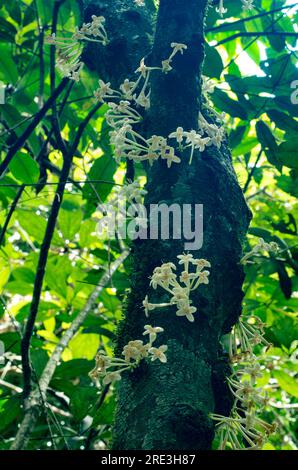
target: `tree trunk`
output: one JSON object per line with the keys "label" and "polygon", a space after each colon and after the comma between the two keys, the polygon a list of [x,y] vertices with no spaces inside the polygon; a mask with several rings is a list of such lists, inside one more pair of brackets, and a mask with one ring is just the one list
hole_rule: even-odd
{"label": "tree trunk", "polygon": [[[148,323],[165,328],[159,341],[168,345],[167,364],[144,363],[133,372],[124,375],[119,387],[119,396],[113,443],[113,449],[152,449],[167,450],[210,449],[214,433],[213,423],[207,414],[214,411],[223,414],[229,413],[231,399],[224,381],[230,369],[220,346],[220,336],[230,331],[241,312],[243,272],[239,262],[242,250],[241,246],[249,224],[250,215],[233,169],[230,153],[226,141],[219,150],[213,146],[209,147],[202,153],[195,153],[193,161],[189,166],[189,150],[179,155],[182,161],[168,169],[164,161],[157,161],[148,171],[148,179],[146,205],[163,202],[169,204],[204,204],[204,241],[202,249],[193,253],[196,257],[208,259],[212,265],[209,285],[205,285],[193,293],[192,298],[198,310],[195,322],[191,323],[184,317],[176,317],[174,308],[153,310],[149,320],[145,318],[142,302],[147,293],[156,303],[166,301],[162,289],[152,292],[149,286],[149,279],[155,267],[169,261],[177,263],[176,256],[184,252],[184,240],[138,240],[134,243],[131,282],[131,292],[127,300],[125,318],[119,327],[117,355],[129,340],[142,338],[144,324]],[[200,109],[211,123],[213,118],[207,110],[202,108],[201,87],[201,73],[204,56],[203,26],[208,0],[160,0],[158,19],[152,52],[146,61],[146,65],[159,65],[171,52],[170,44],[174,42],[187,44],[188,48],[183,55],[176,55],[173,64],[173,69],[169,74],[156,73],[151,76],[151,107],[146,116],[143,132],[149,137],[154,134],[166,137],[180,125],[187,131],[198,128],[198,114]]]}
{"label": "tree trunk", "polygon": [[[146,294],[153,295],[149,285],[149,279],[155,267],[169,261],[176,263],[176,256],[184,251],[184,240],[139,240],[134,243],[130,294],[127,300],[125,318],[119,328],[116,354],[121,354],[122,348],[129,340],[141,338],[145,322],[165,328],[161,341],[169,346],[167,364],[142,364],[137,370],[124,376],[120,384],[117,415],[114,430],[114,449],[209,449],[213,438],[213,425],[208,415],[211,411],[228,415],[232,400],[224,381],[230,370],[219,343],[221,336],[229,331],[241,313],[243,272],[239,262],[242,250],[241,246],[249,224],[250,215],[233,169],[230,153],[226,141],[219,150],[213,146],[195,155],[192,165],[188,164],[189,150],[180,156],[183,162],[168,169],[163,161],[157,161],[148,171],[148,179],[146,204],[204,204],[204,245],[194,256],[208,259],[212,264],[210,284],[195,291],[192,297],[199,312],[194,323],[175,316],[175,309],[154,310],[149,321],[145,318],[142,303]],[[160,0],[154,44],[150,55],[150,35],[155,26],[151,11],[132,0],[88,0],[83,2],[85,20],[89,21],[92,14],[106,16],[110,45],[100,55],[96,46],[89,45],[84,55],[84,62],[104,80],[110,80],[114,88],[135,71],[141,58],[147,55],[146,64],[155,66],[170,55],[172,41],[187,44],[188,48],[184,55],[175,57],[173,70],[168,74],[151,74],[151,107],[145,118],[142,132],[148,137],[154,134],[166,136],[181,125],[185,130],[198,129],[198,113],[202,109],[201,86],[201,71],[204,58],[204,46],[203,29],[208,0]],[[154,302],[164,302],[163,292],[157,291],[154,295]],[[204,109],[204,116],[212,123],[212,116]]]}

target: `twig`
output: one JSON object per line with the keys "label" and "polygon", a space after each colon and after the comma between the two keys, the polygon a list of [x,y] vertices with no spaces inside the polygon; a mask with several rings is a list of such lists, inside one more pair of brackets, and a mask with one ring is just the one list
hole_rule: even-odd
{"label": "twig", "polygon": [[0,178],[7,168],[12,159],[16,153],[25,143],[32,133],[36,128],[36,127],[43,118],[49,109],[50,109],[57,98],[62,92],[66,86],[68,82],[68,78],[64,78],[54,92],[46,102],[43,107],[35,116],[32,121],[27,128],[14,144],[9,150],[6,156],[0,165]]}
{"label": "twig", "polygon": [[243,190],[244,194],[246,192],[248,188],[254,174],[261,157],[263,150],[264,149],[261,149],[257,157],[254,165],[249,173],[245,184]]}
{"label": "twig", "polygon": [[230,36],[219,41],[215,44],[215,47],[221,45],[238,38],[241,37],[258,37],[267,36],[292,37],[296,37],[298,41],[298,33],[294,32],[274,31],[259,32],[255,31],[256,32],[242,32],[236,33]]}
{"label": "twig", "polygon": [[205,32],[207,33],[212,32],[223,32],[226,30],[231,28],[231,26],[236,29],[244,23],[266,16],[271,15],[278,12],[283,10],[286,9],[297,7],[297,3],[290,5],[283,5],[282,7],[270,10],[271,11],[263,11],[263,12],[249,17],[243,18],[234,22],[226,22],[217,26],[209,28],[206,28]]}
{"label": "twig", "polygon": [[49,217],[47,223],[46,230],[40,251],[33,291],[33,295],[29,313],[21,344],[22,358],[23,374],[24,384],[23,389],[24,403],[25,409],[27,404],[27,399],[31,391],[31,378],[32,374],[29,355],[30,343],[38,310],[47,260],[50,247],[63,197],[74,155],[83,133],[90,120],[100,106],[100,102],[92,109],[84,120],[80,125],[71,148],[65,157],[61,174]]}
{"label": "twig", "polygon": [[12,216],[23,193],[25,186],[23,183],[19,188],[19,189],[12,204],[10,208],[7,216],[1,231],[0,236],[0,248],[2,244],[5,236],[6,231],[10,222]]}
{"label": "twig", "polygon": [[[57,145],[59,149],[64,155],[67,151],[67,148],[61,134],[60,126],[58,117],[56,101],[54,101],[52,107],[52,125]],[[50,81],[51,93],[53,93],[55,89],[55,85],[56,75],[55,71],[56,63],[56,45],[54,44],[50,46]],[[57,26],[60,8],[65,1],[65,0],[54,1],[52,21],[51,35],[56,34],[57,30]]]}

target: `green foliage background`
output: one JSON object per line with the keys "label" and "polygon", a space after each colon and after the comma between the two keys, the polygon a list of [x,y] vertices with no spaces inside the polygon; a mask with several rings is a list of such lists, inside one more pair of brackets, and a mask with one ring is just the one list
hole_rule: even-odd
{"label": "green foliage background", "polygon": [[[285,5],[296,4],[279,0],[256,0],[254,12],[243,13],[237,1],[225,1],[228,12],[223,20],[212,8],[207,19],[205,75],[214,80],[217,85],[211,99],[218,112],[226,112],[226,123],[236,171],[254,216],[245,250],[250,251],[260,237],[279,244],[280,250],[277,255],[260,257],[246,268],[244,312],[259,316],[266,324],[266,338],[274,345],[263,357],[265,372],[258,385],[266,388],[273,406],[267,407],[265,419],[279,423],[279,429],[263,449],[297,450],[297,422],[295,418],[298,394],[297,376],[298,246],[297,242],[298,194],[298,105],[291,102],[291,83],[298,78],[296,38],[281,33],[297,31],[297,9]],[[103,105],[88,125],[79,145],[71,175],[72,180],[69,184],[59,217],[47,266],[43,293],[31,349],[34,373],[38,379],[54,347],[83,307],[89,294],[122,249],[117,241],[99,240],[95,233],[98,202],[107,200],[115,184],[123,182],[125,167],[117,168],[112,157]],[[0,224],[2,228],[16,196],[21,192],[0,249],[0,338],[5,346],[5,355],[0,374],[0,449],[9,448],[22,416],[21,394],[20,337],[14,326],[22,330],[30,305],[38,255],[62,162],[61,152],[53,137],[45,148],[44,143],[51,131],[51,120],[45,116],[20,152],[14,157],[4,178],[0,179]],[[103,391],[95,388],[88,375],[99,346],[112,354],[115,331],[121,316],[121,304],[129,287],[130,264],[128,259],[100,295],[97,304],[63,354],[50,385],[44,410],[30,441],[30,449],[84,448],[109,446],[115,401],[115,391],[113,387]],[[0,154],[2,160],[8,149],[25,129],[51,93],[49,75],[50,63],[49,48],[40,37],[49,33],[52,19],[53,1],[27,0],[7,2],[0,0],[0,78],[6,85],[6,103],[0,106]],[[99,79],[85,68],[81,82],[74,84],[61,111],[60,125],[66,142],[72,142],[79,125],[93,105],[91,97]],[[60,11],[58,27],[61,33],[67,35],[81,22],[76,1],[66,1]],[[137,175],[145,177],[142,167],[137,167]],[[58,102],[58,110],[63,102],[63,95]],[[93,184],[84,183],[87,177]],[[57,84],[62,79],[57,73]]]}

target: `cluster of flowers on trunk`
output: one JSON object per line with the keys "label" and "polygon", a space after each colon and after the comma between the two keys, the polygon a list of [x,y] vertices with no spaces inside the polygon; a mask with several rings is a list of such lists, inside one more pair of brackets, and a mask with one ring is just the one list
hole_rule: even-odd
{"label": "cluster of flowers on trunk", "polygon": [[86,41],[99,43],[105,46],[109,43],[108,38],[105,28],[105,18],[102,16],[98,16],[92,15],[92,21],[89,23],[84,23],[81,29],[77,27],[75,33],[70,38],[64,37],[57,37],[55,33],[47,37],[46,38],[46,42],[57,47],[57,56],[56,66],[63,76],[75,81],[80,81],[80,73],[84,65],[81,60],[82,46],[82,42]]}
{"label": "cluster of flowers on trunk", "polygon": [[[176,146],[181,152],[190,147],[190,157],[189,161],[191,165],[195,149],[202,153],[207,146],[215,145],[219,149],[225,136],[224,128],[208,122],[201,112],[199,116],[197,129],[184,130],[181,126],[167,136],[153,135],[146,139],[139,131],[138,126],[143,119],[141,112],[150,108],[150,77],[153,71],[157,71],[166,74],[173,70],[173,60],[177,54],[183,54],[187,49],[187,44],[172,42],[170,46],[171,50],[169,57],[161,62],[160,66],[147,66],[143,57],[135,72],[138,77],[134,80],[125,79],[118,90],[113,89],[110,82],[106,83],[100,79],[98,83],[98,87],[94,92],[94,99],[98,102],[107,104],[106,121],[112,129],[110,133],[111,144],[114,148],[113,156],[119,164],[122,159],[128,159],[137,162],[147,161],[151,167],[154,162],[160,159],[165,161],[168,168],[182,161],[171,141],[176,140]],[[57,67],[64,76],[76,81],[80,80],[80,73],[83,66],[81,59],[82,41],[97,42],[105,46],[109,43],[105,27],[105,18],[93,15],[91,23],[84,23],[81,29],[77,28],[75,32],[70,38],[62,37],[57,37],[54,33],[46,39],[48,43],[56,46],[58,54]],[[215,86],[203,76],[202,88],[204,93],[211,93]]]}
{"label": "cluster of flowers on trunk", "polygon": [[161,303],[150,303],[147,295],[142,303],[147,317],[150,311],[161,308],[176,306],[176,315],[184,317],[190,322],[194,322],[194,315],[197,311],[196,307],[192,305],[192,301],[190,297],[191,292],[197,289],[200,285],[209,283],[209,271],[205,268],[210,268],[211,264],[206,259],[195,259],[192,254],[182,254],[177,256],[179,260],[179,265],[182,265],[182,271],[179,276],[175,271],[177,269],[174,263],[168,262],[154,269],[150,284],[156,290],[159,286],[168,293],[169,298],[169,302]]}
{"label": "cluster of flowers on trunk", "polygon": [[124,347],[122,353],[123,358],[117,357],[111,357],[106,354],[105,351],[99,351],[95,359],[95,367],[89,374],[92,380],[97,383],[101,380],[104,385],[121,380],[121,374],[126,371],[132,371],[145,359],[153,361],[158,360],[162,363],[166,363],[167,361],[166,353],[167,349],[167,345],[161,345],[158,347],[153,346],[158,334],[164,332],[163,328],[149,325],[145,325],[143,335],[149,338],[147,343],[141,340],[133,340],[128,342]]}
{"label": "cluster of flowers on trunk", "polygon": [[230,361],[233,366],[234,370],[232,374],[227,380],[228,386],[234,398],[234,403],[229,417],[216,414],[212,414],[211,417],[216,423],[216,429],[219,442],[219,449],[222,450],[228,447],[234,450],[247,449],[261,449],[270,435],[276,431],[276,423],[270,424],[259,417],[269,403],[268,394],[262,388],[257,386],[257,380],[262,377],[263,371],[260,365],[258,357],[255,353],[256,347],[269,349],[270,345],[264,337],[264,325],[258,317],[252,316],[246,319],[240,318],[230,335],[229,348],[229,353]]}
{"label": "cluster of flowers on trunk", "polygon": [[150,75],[153,71],[159,71],[166,74],[172,70],[172,62],[177,53],[183,54],[188,47],[184,44],[172,42],[171,45],[172,52],[168,58],[162,61],[161,67],[150,67],[145,64],[144,58],[140,61],[140,65],[135,72],[139,77],[134,81],[127,79],[120,85],[119,90],[114,90],[109,83],[105,83],[99,79],[99,87],[94,93],[95,100],[102,103],[106,102],[109,108],[106,114],[106,118],[107,122],[112,129],[110,133],[110,141],[114,148],[114,157],[118,163],[123,159],[128,159],[137,162],[142,162],[147,161],[151,167],[155,161],[159,159],[164,160],[169,168],[175,163],[180,163],[181,159],[176,154],[175,148],[169,144],[169,138],[161,136],[155,135],[145,139],[136,128],[143,118],[141,112],[142,107],[146,112],[150,107],[150,85],[149,81]]}

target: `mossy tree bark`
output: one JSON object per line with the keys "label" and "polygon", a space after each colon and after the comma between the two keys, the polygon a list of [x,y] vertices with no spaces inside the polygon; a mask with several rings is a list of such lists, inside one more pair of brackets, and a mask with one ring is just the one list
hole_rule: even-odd
{"label": "mossy tree bark", "polygon": [[[163,327],[165,332],[160,336],[160,343],[168,345],[168,364],[144,363],[134,372],[124,375],[119,387],[119,398],[113,440],[113,449],[182,449],[210,449],[214,433],[214,426],[208,415],[213,411],[228,415],[231,404],[231,398],[224,381],[230,369],[220,346],[220,336],[230,331],[241,312],[243,272],[239,262],[242,251],[242,244],[249,224],[250,214],[235,175],[226,141],[219,150],[213,146],[209,147],[202,153],[197,152],[189,166],[189,151],[179,155],[182,161],[168,169],[164,161],[157,161],[148,171],[148,179],[146,204],[199,204],[204,205],[204,241],[202,249],[193,253],[195,257],[208,259],[212,265],[209,285],[205,285],[192,294],[193,303],[198,309],[194,323],[190,323],[185,317],[176,317],[174,308],[154,310],[149,320],[145,318],[142,302],[147,293],[154,303],[169,301],[162,290],[152,291],[148,283],[154,268],[165,262],[177,262],[176,256],[184,251],[184,240],[138,240],[134,242],[131,281],[131,292],[127,300],[125,318],[119,327],[117,353],[121,353],[122,348],[129,340],[141,338],[145,323]],[[204,107],[201,95],[201,75],[204,56],[204,21],[208,0],[160,0],[158,17],[152,50],[146,60],[146,65],[157,65],[170,55],[172,42],[184,43],[189,47],[184,54],[175,57],[170,74],[152,73],[151,84],[151,107],[145,118],[142,131],[149,137],[153,134],[167,136],[180,125],[186,130],[197,129],[199,110],[211,123],[214,118]],[[141,50],[148,48],[144,35]],[[151,15],[144,17],[147,25]],[[133,50],[126,41],[127,50]]]}

